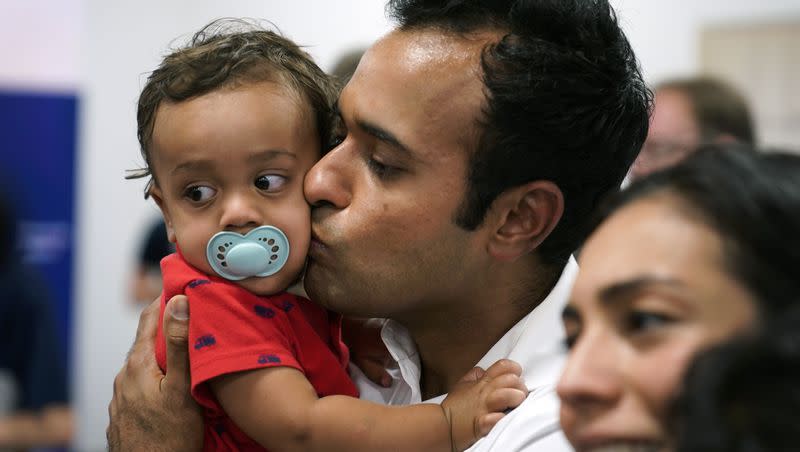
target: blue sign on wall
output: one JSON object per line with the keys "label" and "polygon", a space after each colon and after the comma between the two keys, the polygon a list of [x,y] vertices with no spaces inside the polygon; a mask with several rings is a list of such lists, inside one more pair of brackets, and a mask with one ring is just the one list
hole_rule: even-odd
{"label": "blue sign on wall", "polygon": [[0,90],[0,196],[10,196],[18,218],[18,247],[24,261],[30,264],[40,273],[52,300],[62,349],[61,353],[68,366],[71,338],[71,301],[73,274],[72,264],[74,245],[74,204],[77,116],[77,99],[75,95],[63,94],[31,93]]}

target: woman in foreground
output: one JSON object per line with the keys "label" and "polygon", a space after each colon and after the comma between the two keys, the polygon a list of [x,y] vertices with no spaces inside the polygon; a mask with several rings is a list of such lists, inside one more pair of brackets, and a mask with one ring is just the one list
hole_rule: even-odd
{"label": "woman in foreground", "polygon": [[797,265],[800,260],[800,157],[786,154],[760,154],[749,148],[730,147],[703,149],[684,163],[632,185],[606,204],[581,254],[581,270],[570,302],[563,314],[570,355],[557,390],[562,400],[561,423],[566,436],[578,451],[659,451],[671,449],[668,414],[690,360],[700,351],[738,335],[751,334],[763,320],[785,310],[800,293]]}

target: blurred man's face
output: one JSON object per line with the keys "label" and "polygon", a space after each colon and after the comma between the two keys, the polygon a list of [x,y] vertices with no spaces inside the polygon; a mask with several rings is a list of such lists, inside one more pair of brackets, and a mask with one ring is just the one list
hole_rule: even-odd
{"label": "blurred man's face", "polygon": [[700,132],[690,100],[683,92],[673,89],[666,88],[657,91],[655,95],[655,106],[647,138],[639,155],[631,168],[630,175],[633,180],[639,179],[653,172],[675,165],[699,146],[701,139]]}

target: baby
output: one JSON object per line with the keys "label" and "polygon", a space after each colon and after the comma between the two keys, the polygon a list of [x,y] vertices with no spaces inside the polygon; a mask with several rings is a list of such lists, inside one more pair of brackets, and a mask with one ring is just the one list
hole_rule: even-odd
{"label": "baby", "polygon": [[[147,80],[138,104],[138,136],[147,167],[132,177],[153,176],[147,190],[163,212],[169,240],[176,244],[177,252],[162,261],[164,288],[161,304],[162,319],[167,301],[176,294],[187,294],[190,304],[189,347],[192,395],[204,410],[204,450],[454,450],[464,450],[492,427],[506,411],[522,402],[527,392],[518,371],[508,371],[508,366],[492,366],[478,384],[461,386],[440,404],[389,407],[360,400],[347,371],[348,350],[341,340],[341,317],[302,297],[285,292],[301,276],[310,240],[310,208],[303,196],[303,177],[329,146],[331,106],[337,92],[329,79],[297,45],[274,33],[240,22],[215,22],[198,32],[187,46],[169,54]],[[156,356],[160,367],[165,368],[165,339],[159,327]]]}

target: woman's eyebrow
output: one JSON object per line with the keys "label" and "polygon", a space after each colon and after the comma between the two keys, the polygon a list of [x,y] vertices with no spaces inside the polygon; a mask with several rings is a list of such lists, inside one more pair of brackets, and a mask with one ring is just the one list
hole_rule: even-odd
{"label": "woman's eyebrow", "polygon": [[598,298],[605,304],[615,304],[627,300],[640,293],[648,289],[655,287],[666,287],[672,289],[682,287],[684,284],[678,280],[671,278],[661,277],[649,275],[643,275],[623,281],[614,283],[605,287],[599,291]]}

